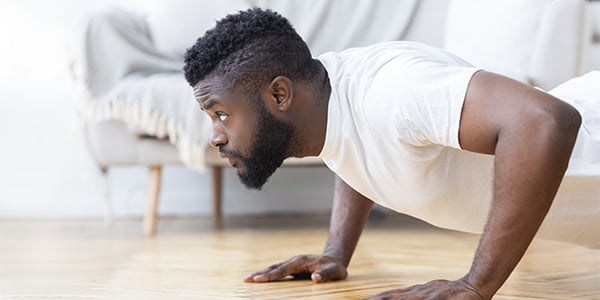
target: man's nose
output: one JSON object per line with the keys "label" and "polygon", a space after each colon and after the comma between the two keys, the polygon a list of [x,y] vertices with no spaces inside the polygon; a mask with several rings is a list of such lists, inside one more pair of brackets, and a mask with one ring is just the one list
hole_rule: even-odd
{"label": "man's nose", "polygon": [[226,145],[228,141],[227,137],[221,128],[218,128],[221,126],[216,125],[214,126],[213,126],[211,134],[210,141],[211,146],[217,148],[221,146]]}

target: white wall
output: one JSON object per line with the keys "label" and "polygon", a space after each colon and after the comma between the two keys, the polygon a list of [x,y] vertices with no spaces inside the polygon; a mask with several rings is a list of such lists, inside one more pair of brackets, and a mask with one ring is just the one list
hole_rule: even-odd
{"label": "white wall", "polygon": [[[69,60],[68,45],[71,41],[71,30],[85,13],[116,4],[130,8],[153,4],[152,2],[131,0],[107,0],[85,1],[70,0],[50,1],[22,1],[0,0],[0,217],[101,217],[104,212],[102,181],[98,178],[92,161],[86,154],[79,131],[79,121],[74,108],[67,65]],[[334,175],[324,168],[281,169],[265,187],[264,192],[251,192],[242,187],[232,169],[225,171],[224,214],[311,211],[326,211],[330,209]],[[211,206],[209,174],[198,174],[180,167],[167,167],[163,176],[163,191],[159,210],[161,214],[173,215],[210,214]],[[147,171],[142,168],[117,168],[109,171],[110,200],[115,216],[139,215],[143,212],[146,189]]]}

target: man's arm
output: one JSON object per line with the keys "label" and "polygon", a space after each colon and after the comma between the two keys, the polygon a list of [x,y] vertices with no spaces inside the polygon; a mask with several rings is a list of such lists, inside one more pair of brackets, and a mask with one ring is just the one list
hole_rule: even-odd
{"label": "man's arm", "polygon": [[347,268],[365,224],[373,205],[372,201],[356,191],[345,183],[342,179],[336,176],[335,189],[331,219],[329,237],[323,255],[337,258],[341,260]]}
{"label": "man's arm", "polygon": [[571,106],[547,94],[515,81],[487,72],[477,72],[472,79],[465,100],[460,124],[459,139],[463,149],[481,153],[495,154],[495,160],[493,200],[486,225],[470,271],[463,279],[477,289],[489,300],[505,281],[518,263],[540,226],[551,205],[567,167],[581,121],[579,113]]}
{"label": "man's arm", "polygon": [[345,279],[348,275],[346,270],[372,207],[373,202],[360,194],[347,185],[343,180],[336,176],[335,188],[330,226],[330,234],[324,250],[323,255],[301,255],[295,256],[285,262],[279,263],[245,277],[244,282],[266,282],[280,280],[290,275],[300,277],[309,277],[315,282],[321,282]]}
{"label": "man's arm", "polygon": [[519,262],[540,226],[551,205],[567,167],[581,121],[580,115],[574,108],[550,95],[513,80],[489,72],[479,71],[473,77],[469,85],[463,107],[459,132],[459,141],[464,150],[495,155],[493,195],[489,216],[470,270],[463,278],[455,281],[438,280],[402,289],[387,291],[369,299],[407,298],[414,299],[490,299],[503,284]]}

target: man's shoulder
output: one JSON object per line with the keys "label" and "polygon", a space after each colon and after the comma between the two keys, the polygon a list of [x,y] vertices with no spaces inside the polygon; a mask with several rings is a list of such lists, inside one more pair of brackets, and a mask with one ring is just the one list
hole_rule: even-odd
{"label": "man's shoulder", "polygon": [[332,77],[372,77],[387,64],[392,61],[401,62],[396,66],[403,66],[403,69],[416,71],[432,67],[455,66],[471,66],[469,63],[443,49],[417,42],[409,41],[391,41],[374,44],[369,46],[352,48],[339,52],[329,52],[317,57],[323,64]]}

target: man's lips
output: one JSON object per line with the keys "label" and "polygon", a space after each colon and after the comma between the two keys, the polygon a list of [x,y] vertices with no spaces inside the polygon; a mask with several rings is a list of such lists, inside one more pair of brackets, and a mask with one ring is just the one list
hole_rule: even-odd
{"label": "man's lips", "polygon": [[231,167],[236,167],[236,159],[232,156],[228,155],[224,153],[220,152],[219,155],[222,159],[226,159]]}
{"label": "man's lips", "polygon": [[234,162],[236,162],[235,158],[231,157],[228,157],[227,160],[230,166],[235,167],[236,167],[236,163]]}

